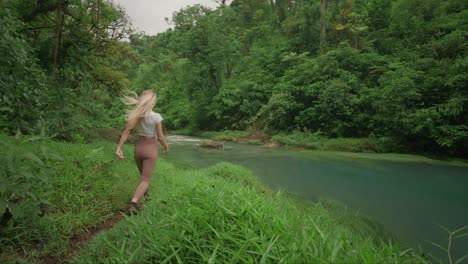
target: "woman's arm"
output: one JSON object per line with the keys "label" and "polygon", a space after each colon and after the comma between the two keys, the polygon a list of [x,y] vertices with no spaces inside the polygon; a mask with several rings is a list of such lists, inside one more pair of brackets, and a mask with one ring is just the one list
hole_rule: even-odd
{"label": "woman's arm", "polygon": [[124,159],[124,157],[122,149],[123,144],[125,143],[128,138],[130,134],[132,129],[135,127],[135,123],[133,121],[132,123],[128,122],[125,129],[123,131],[119,142],[117,147],[116,154],[119,158],[120,159]]}
{"label": "woman's arm", "polygon": [[166,155],[169,151],[169,148],[166,141],[165,137],[163,133],[162,126],[162,122],[159,122],[156,127],[156,130],[159,143],[164,147],[164,151]]}

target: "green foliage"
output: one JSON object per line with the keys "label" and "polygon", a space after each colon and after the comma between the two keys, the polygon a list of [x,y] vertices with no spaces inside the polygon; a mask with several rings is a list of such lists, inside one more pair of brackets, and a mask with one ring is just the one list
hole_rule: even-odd
{"label": "green foliage", "polygon": [[[210,260],[224,262],[231,260],[246,262],[273,262],[280,260],[290,264],[300,261],[373,262],[393,262],[426,263],[414,250],[401,248],[378,224],[367,218],[347,211],[341,206],[329,201],[306,202],[281,191],[274,193],[260,183],[251,172],[242,167],[226,163],[221,163],[205,169],[180,169],[160,159],[152,184],[157,185],[157,192],[150,192],[150,198],[139,215],[125,219],[109,230],[101,232],[71,261],[75,263],[140,262],[186,261],[201,262]],[[14,138],[2,136],[0,141],[2,145],[1,162],[12,160],[17,162],[12,170],[2,164],[3,171],[27,176],[31,186],[20,202],[31,202],[28,192],[34,190],[36,197],[42,199],[43,204],[38,215],[30,214],[15,218],[0,230],[1,260],[20,263],[40,262],[46,256],[68,257],[70,253],[67,244],[75,235],[91,229],[107,219],[126,204],[139,180],[134,162],[116,160],[114,154],[115,144],[100,143],[91,145],[50,142],[41,137],[22,137]],[[12,179],[5,179],[2,174],[0,186],[10,186]],[[128,157],[132,150],[124,146],[125,153]],[[16,186],[13,191],[18,191],[27,187]],[[320,135],[309,135],[313,137],[320,138]]]}
{"label": "green foliage", "polygon": [[243,137],[248,135],[250,133],[247,131],[242,131],[228,130],[224,130],[222,131],[205,131],[194,134],[196,136],[207,138],[214,140],[229,141],[236,141],[239,137]]}
{"label": "green foliage", "polygon": [[378,125],[382,130],[382,134],[386,136],[394,135],[404,137],[406,133],[410,133],[414,125],[408,118],[421,102],[421,95],[420,86],[417,85],[418,81],[418,73],[411,69],[403,67],[393,71],[387,71],[379,80],[382,88],[373,90],[371,94],[372,102],[374,109],[376,109],[375,122],[379,122]]}
{"label": "green foliage", "polygon": [[388,138],[376,138],[372,137],[368,138],[325,138],[322,133],[318,132],[313,133],[309,132],[304,132],[295,131],[286,134],[282,133],[273,136],[272,140],[287,146],[300,147],[304,147],[309,149],[326,150],[346,151],[353,152],[369,152],[374,153],[391,152],[395,150],[396,146],[390,142]]}
{"label": "green foliage", "polygon": [[278,134],[273,136],[271,139],[287,146],[297,146],[306,147],[312,149],[317,149],[319,146],[316,142],[323,140],[323,136],[319,132],[315,133],[305,132],[304,133],[297,131],[293,131],[292,133],[284,134]]}
{"label": "green foliage", "polygon": [[295,117],[296,124],[300,127],[308,127],[317,130],[327,131],[328,134],[334,136],[342,136],[346,134],[346,130],[350,127],[349,121],[354,111],[354,97],[349,86],[340,80],[334,79],[323,82],[318,82],[310,86],[310,90],[305,93],[316,100],[316,103],[302,111]]}
{"label": "green foliage", "polygon": [[234,166],[227,162],[222,162],[206,169],[206,173],[215,177],[220,177],[228,181],[233,182],[242,182],[244,185],[254,187],[256,188],[258,192],[267,191],[267,188],[261,184],[257,177],[251,172],[245,168],[238,166]]}
{"label": "green foliage", "polygon": [[[76,135],[84,135],[91,129],[106,127],[122,127],[124,112],[118,98],[127,88],[139,92],[146,89],[154,89],[159,96],[158,111],[162,113],[168,128],[196,130],[245,130],[250,128],[288,132],[295,130],[320,132],[327,137],[365,138],[373,135],[390,139],[400,152],[422,152],[444,155],[467,156],[468,95],[466,87],[468,82],[467,3],[461,0],[407,1],[403,0],[335,1],[327,2],[323,36],[321,32],[321,1],[254,1],[240,0],[211,9],[199,5],[187,6],[172,15],[173,28],[156,36],[132,35],[125,12],[110,1],[90,0],[85,1],[69,0],[59,6],[57,0],[38,1],[11,0],[1,2],[0,49],[4,55],[0,60],[0,129],[12,135],[19,129],[23,133],[56,135],[59,139],[76,140]],[[130,43],[121,42],[128,35]]]}
{"label": "green foliage", "polygon": [[[42,138],[37,136],[24,137],[19,134],[15,140],[2,136],[0,139],[1,150],[0,157],[0,164],[2,168],[0,176],[0,214],[6,218],[6,210],[11,214],[11,220],[7,219],[1,222],[10,226],[20,223],[26,223],[30,221],[34,221],[41,212],[41,208],[49,204],[44,194],[40,193],[38,186],[49,183],[49,176],[54,172],[46,163],[62,159],[59,155],[42,145],[33,142],[42,140]],[[30,144],[35,144],[29,148],[24,146]]]}
{"label": "green foliage", "polygon": [[245,137],[249,135],[249,131],[224,130],[220,131],[208,131],[192,130],[184,129],[182,130],[178,130],[170,131],[171,134],[175,134],[186,135],[195,136],[217,141],[236,141],[241,137]]}
{"label": "green foliage", "polygon": [[466,3],[459,0],[441,2],[436,0],[422,1],[385,0],[381,1],[336,1],[328,3],[326,19],[326,49],[321,56],[317,56],[320,36],[320,3],[307,1],[256,1],[233,1],[231,5],[211,10],[198,6],[184,8],[174,15],[175,28],[155,37],[143,37],[146,46],[137,46],[153,56],[144,63],[152,67],[145,79],[158,82],[163,105],[161,110],[169,115],[169,126],[176,129],[187,128],[198,130],[245,129],[250,128],[281,131],[319,131],[326,137],[364,138],[373,136],[389,140],[393,151],[428,152],[437,154],[465,156],[468,143],[466,125],[468,95],[465,87],[467,82]]}
{"label": "green foliage", "polygon": [[[114,155],[115,145],[107,143],[90,145],[50,142],[42,137],[34,136],[24,136],[16,138],[1,136],[0,140],[1,148],[0,162],[2,169],[0,173],[0,202],[2,213],[7,205],[13,217],[0,230],[0,246],[2,250],[0,254],[2,261],[6,259],[18,260],[25,259],[29,262],[38,262],[38,258],[46,256],[63,256],[68,254],[67,242],[71,237],[95,227],[107,219],[124,206],[130,198],[139,180],[138,172],[133,162],[119,162]],[[130,156],[131,150],[125,146],[124,151],[126,156]]]}
{"label": "green foliage", "polygon": [[[0,2],[0,32],[0,50],[3,55],[0,59],[0,103],[9,110],[1,112],[0,121],[2,129],[10,134],[14,134],[18,130],[28,134],[43,134],[54,135],[62,139],[70,140],[72,134],[81,134],[88,128],[115,125],[115,116],[109,116],[106,109],[128,85],[127,72],[132,65],[133,58],[128,45],[117,42],[129,33],[125,13],[109,1],[32,1],[12,0]],[[115,63],[122,61],[127,63]]]}
{"label": "green foliage", "polygon": [[37,60],[33,55],[33,50],[28,44],[27,39],[22,33],[25,27],[24,23],[20,21],[14,11],[5,7],[6,4],[0,3],[0,51],[2,55],[0,59],[0,103],[6,110],[1,112],[0,120],[3,124],[3,129],[11,133],[15,133],[17,127],[25,132],[32,132],[37,123],[40,118],[40,113],[39,109],[43,107],[47,104],[47,99],[43,94],[48,92],[45,76],[37,64]]}
{"label": "green foliage", "polygon": [[327,202],[311,203],[298,202],[296,198],[281,191],[274,193],[264,190],[250,173],[241,167],[225,163],[221,163],[209,168],[200,170],[180,170],[171,166],[160,167],[159,173],[163,176],[159,182],[157,194],[152,196],[145,209],[139,215],[124,220],[112,229],[101,233],[89,244],[84,248],[73,262],[80,263],[136,262],[141,263],[167,262],[250,263],[296,263],[300,262],[373,263],[379,262],[426,263],[417,253],[410,249],[406,250],[384,236],[378,237],[378,228],[374,229],[362,218],[345,212]]}
{"label": "green foliage", "polygon": [[258,119],[263,120],[272,128],[288,128],[291,118],[294,118],[299,109],[302,105],[294,100],[294,97],[286,93],[276,93],[270,98],[269,102],[262,107],[258,114]]}

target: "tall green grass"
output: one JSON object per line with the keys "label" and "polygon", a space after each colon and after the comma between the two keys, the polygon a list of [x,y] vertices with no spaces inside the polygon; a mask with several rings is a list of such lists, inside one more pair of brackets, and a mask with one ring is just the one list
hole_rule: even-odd
{"label": "tall green grass", "polygon": [[[84,232],[98,225],[110,217],[128,202],[139,180],[138,172],[132,160],[131,148],[127,145],[124,150],[128,160],[120,163],[114,156],[115,144],[102,143],[97,145],[76,144],[52,142],[36,137],[13,138],[0,135],[0,140],[3,146],[0,150],[0,155],[7,160],[18,160],[8,165],[9,169],[4,173],[0,174],[2,185],[12,189],[6,193],[4,188],[0,188],[0,201],[6,201],[13,215],[12,219],[0,228],[0,263],[35,262],[43,256],[62,256],[67,254],[67,241],[78,233]],[[22,191],[21,186],[31,186],[26,190],[33,195],[19,197],[18,192]],[[44,158],[43,152],[53,153],[56,158]],[[40,202],[40,210],[33,210],[36,203],[31,203],[34,199]],[[32,180],[40,173],[42,181]],[[30,178],[14,176],[23,174]],[[41,167],[34,166],[37,162]]]}
{"label": "tall green grass", "polygon": [[162,163],[156,173],[158,180],[157,185],[144,209],[139,215],[130,217],[118,224],[112,229],[98,234],[92,242],[85,247],[73,262],[78,263],[282,263],[426,263],[413,249],[403,249],[391,237],[383,235],[380,229],[367,224],[356,215],[338,211],[328,203],[321,202],[317,203],[301,202],[283,192],[272,193],[260,185],[250,172],[241,167],[225,163],[221,163],[213,167],[197,170],[192,169],[180,170],[169,164]]}

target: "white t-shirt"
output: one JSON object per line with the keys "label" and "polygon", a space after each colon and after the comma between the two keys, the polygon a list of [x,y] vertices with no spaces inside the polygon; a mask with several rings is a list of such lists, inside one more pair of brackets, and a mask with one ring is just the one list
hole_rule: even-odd
{"label": "white t-shirt", "polygon": [[143,117],[139,123],[136,128],[138,135],[142,136],[153,137],[157,136],[156,131],[156,125],[160,123],[163,119],[161,115],[152,111],[144,117]]}

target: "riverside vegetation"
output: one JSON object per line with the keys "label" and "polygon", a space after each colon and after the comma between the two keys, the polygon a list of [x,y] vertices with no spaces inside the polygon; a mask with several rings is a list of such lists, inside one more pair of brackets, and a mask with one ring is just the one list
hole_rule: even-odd
{"label": "riverside vegetation", "polygon": [[[196,5],[181,9],[168,19],[174,27],[153,37],[133,31],[124,10],[109,0],[0,0],[0,164],[1,262],[31,262],[44,260],[48,257],[79,262],[133,260],[141,262],[157,259],[218,262],[228,259],[257,262],[293,262],[299,258],[319,262],[373,262],[378,261],[427,262],[417,251],[404,249],[354,216],[334,210],[325,202],[300,207],[285,193],[273,194],[262,187],[242,168],[225,164],[203,170],[185,170],[161,161],[156,175],[158,192],[154,192],[141,215],[124,220],[112,229],[101,234],[77,256],[66,242],[112,217],[127,201],[137,180],[135,167],[130,161],[118,162],[113,156],[115,145],[107,143],[84,144],[91,129],[123,127],[125,116],[119,97],[127,90],[155,89],[160,99],[157,111],[162,113],[168,128],[194,131],[223,130],[260,130],[272,135],[274,140],[291,145],[297,144],[314,148],[424,153],[466,158],[468,154],[467,26],[466,19],[468,2],[463,0],[427,1],[388,0],[284,1],[250,0],[219,1],[219,8],[211,9]],[[153,232],[142,233],[151,228],[153,222],[159,228]],[[450,237],[463,236],[460,231]],[[131,247],[137,254],[128,254]],[[174,239],[171,245],[165,237]],[[124,150],[130,156],[131,148]]]}
{"label": "riverside vegetation", "polygon": [[[138,181],[137,171],[132,161],[120,161],[113,157],[114,144],[105,142],[90,144],[52,142],[39,137],[7,137],[0,137],[2,172],[1,209],[10,208],[13,216],[7,221],[2,221],[0,245],[2,249],[0,260],[4,263],[24,263],[40,261],[47,257],[79,263],[127,263],[135,261],[139,263],[166,262],[224,262],[295,263],[299,262],[374,263],[378,262],[423,263],[428,262],[418,251],[403,248],[377,224],[367,218],[326,201],[308,202],[283,192],[273,192],[259,183],[255,176],[240,166],[223,163],[204,169],[177,168],[163,159],[159,161],[149,198],[140,214],[123,220],[111,229],[100,233],[78,253],[69,251],[68,241],[75,236],[100,224],[125,205]],[[132,149],[126,145],[124,150],[129,158]]]}
{"label": "riverside vegetation", "polygon": [[314,0],[279,1],[249,0],[219,1],[220,5],[213,10],[199,5],[185,7],[168,18],[173,28],[152,37],[132,30],[124,10],[107,0],[49,0],[39,1],[9,0],[0,2],[0,49],[4,55],[0,57],[0,129],[9,134],[21,133],[55,135],[60,139],[70,140],[91,128],[104,127],[120,127],[124,121],[124,112],[118,99],[127,89],[138,91],[154,89],[160,98],[159,111],[164,115],[166,128],[198,131],[241,130],[261,130],[283,142],[307,139],[304,145],[312,148],[364,150],[430,154],[444,156],[467,157],[468,143],[468,71],[466,38],[468,30],[466,19],[468,2],[464,0],[435,0],[417,1],[395,0]]}
{"label": "riverside vegetation", "polygon": [[295,131],[290,133],[278,133],[271,136],[259,131],[235,131],[231,130],[213,131],[195,131],[185,129],[181,130],[170,131],[171,134],[196,136],[218,141],[231,141],[250,144],[259,145],[278,142],[278,146],[282,145],[290,147],[296,147],[320,150],[331,150],[355,152],[386,153],[396,151],[396,146],[392,145],[391,140],[384,138],[329,138],[325,137],[319,132],[315,133]]}

